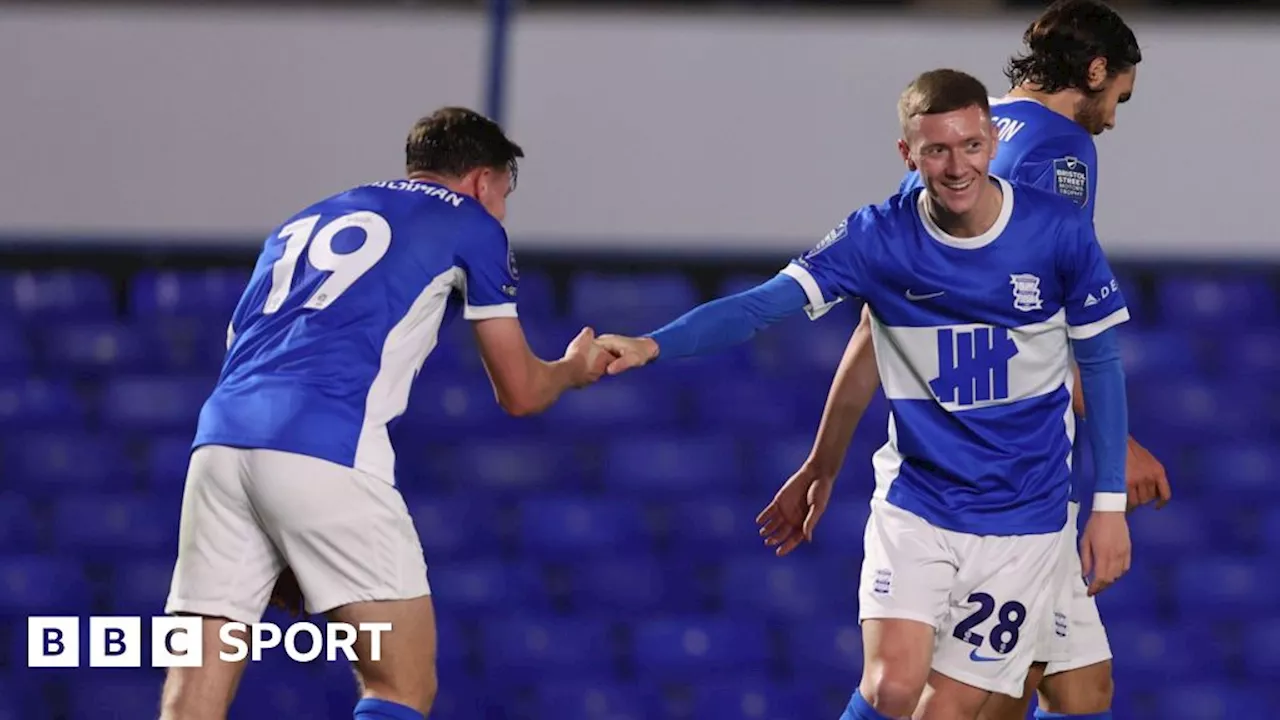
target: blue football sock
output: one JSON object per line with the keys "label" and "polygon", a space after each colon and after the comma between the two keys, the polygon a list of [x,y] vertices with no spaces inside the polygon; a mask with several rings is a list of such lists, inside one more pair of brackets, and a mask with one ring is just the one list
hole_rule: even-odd
{"label": "blue football sock", "polygon": [[354,710],[353,720],[425,720],[425,716],[412,708],[389,701],[373,698],[364,698],[358,702]]}
{"label": "blue football sock", "polygon": [[841,717],[840,720],[893,720],[893,718],[883,715],[877,711],[861,696],[860,691],[855,691],[851,698],[849,703]]}
{"label": "blue football sock", "polygon": [[1110,710],[1099,713],[1076,715],[1072,715],[1046,712],[1037,708],[1033,716],[1038,720],[1112,720],[1112,714]]}

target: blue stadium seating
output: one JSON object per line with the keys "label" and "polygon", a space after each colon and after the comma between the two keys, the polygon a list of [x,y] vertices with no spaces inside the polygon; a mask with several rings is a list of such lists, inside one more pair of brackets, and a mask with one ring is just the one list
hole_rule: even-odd
{"label": "blue stadium seating", "polygon": [[[696,362],[666,363],[568,395],[542,417],[511,419],[497,406],[465,323],[451,324],[415,384],[408,412],[396,428],[399,482],[427,556],[440,627],[440,693],[433,718],[599,720],[837,718],[861,671],[862,655],[856,596],[872,476],[870,456],[886,440],[887,403],[878,395],[853,441],[837,490],[812,543],[781,560],[760,542],[754,518],[807,454],[829,380],[860,311],[848,302],[815,323],[801,316],[764,332],[744,348]],[[0,674],[0,719],[53,716],[71,718],[148,717],[155,709],[160,676],[145,670],[15,673],[26,652],[24,615],[158,614],[168,592],[182,490],[196,417],[222,363],[227,323],[246,279],[243,270],[142,272],[123,285],[88,270],[0,273],[0,617],[6,672]],[[1134,434],[1166,464],[1175,493],[1171,506],[1131,513],[1134,569],[1098,599],[1116,656],[1116,718],[1253,718],[1270,714],[1280,669],[1280,456],[1280,315],[1275,287],[1263,278],[1206,273],[1149,273],[1128,297],[1136,320],[1122,331]],[[601,332],[644,331],[663,324],[700,299],[699,286],[686,275],[575,273],[558,287],[541,271],[521,268],[521,313],[532,346],[557,356],[585,321]],[[346,663],[318,661],[298,668],[275,660],[252,664],[231,717],[349,718],[356,688]],[[764,278],[738,275],[716,285],[719,293],[742,290]],[[1075,461],[1090,473],[1087,448]]]}

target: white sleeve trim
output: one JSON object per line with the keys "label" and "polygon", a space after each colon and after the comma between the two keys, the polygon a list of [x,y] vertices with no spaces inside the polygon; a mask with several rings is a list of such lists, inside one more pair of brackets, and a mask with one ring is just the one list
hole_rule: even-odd
{"label": "white sleeve trim", "polygon": [[1130,315],[1127,307],[1123,307],[1100,320],[1085,325],[1068,327],[1068,337],[1073,340],[1086,340],[1098,335],[1105,331],[1130,319]]}
{"label": "white sleeve trim", "polygon": [[805,293],[809,303],[804,309],[811,320],[815,320],[823,316],[833,307],[841,302],[844,298],[838,298],[830,302],[826,301],[818,284],[808,270],[795,263],[791,263],[782,269],[779,274],[790,277],[799,283]]}
{"label": "white sleeve trim", "polygon": [[463,315],[466,320],[481,320],[497,318],[513,318],[517,317],[517,307],[515,303],[503,303],[503,304],[480,306],[464,305]]}
{"label": "white sleeve trim", "polygon": [[1127,493],[1103,492],[1096,492],[1093,496],[1093,501],[1092,510],[1100,512],[1125,512],[1127,508]]}

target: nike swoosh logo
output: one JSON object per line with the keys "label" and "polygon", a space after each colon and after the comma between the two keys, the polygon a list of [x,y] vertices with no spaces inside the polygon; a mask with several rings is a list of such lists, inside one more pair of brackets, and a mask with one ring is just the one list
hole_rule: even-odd
{"label": "nike swoosh logo", "polygon": [[1002,660],[1004,658],[996,657],[988,657],[977,655],[977,650],[976,648],[970,652],[970,660],[977,662],[997,662]]}
{"label": "nike swoosh logo", "polygon": [[911,301],[919,301],[933,298],[941,296],[946,293],[943,291],[919,295],[914,294],[909,288],[906,292],[906,298]]}

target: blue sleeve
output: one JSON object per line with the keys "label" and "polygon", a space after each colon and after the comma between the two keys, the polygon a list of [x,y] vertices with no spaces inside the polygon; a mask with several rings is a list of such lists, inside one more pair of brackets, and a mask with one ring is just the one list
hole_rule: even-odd
{"label": "blue sleeve", "polygon": [[1094,508],[1103,511],[1123,511],[1126,507],[1125,469],[1128,434],[1128,418],[1124,375],[1116,330],[1109,329],[1087,339],[1073,340],[1072,345],[1081,376],[1081,383],[1089,418],[1086,424],[1093,453],[1096,476]]}
{"label": "blue sleeve", "polygon": [[459,230],[461,237],[457,240],[456,261],[463,274],[464,318],[468,320],[480,320],[499,317],[517,317],[516,302],[518,278],[514,256],[510,248],[505,230],[497,220],[487,215],[470,218],[460,224]]}
{"label": "blue sleeve", "polygon": [[1097,186],[1097,158],[1096,147],[1091,136],[1082,132],[1054,137],[1032,149],[1018,166],[1013,179],[1020,183],[1055,193],[1067,198],[1084,210],[1089,221],[1093,222]]}
{"label": "blue sleeve", "polygon": [[1069,336],[1074,340],[1087,339],[1128,320],[1129,314],[1122,292],[1096,237],[1092,223],[1079,216],[1064,217],[1057,241],[1059,272],[1064,294],[1064,305]]}
{"label": "blue sleeve", "polygon": [[865,255],[867,242],[876,235],[878,213],[874,207],[864,207],[836,226],[812,249],[794,260],[780,272],[798,282],[808,301],[804,309],[811,319],[817,319],[846,298],[859,296],[864,289],[867,277]]}
{"label": "blue sleeve", "polygon": [[794,279],[779,275],[755,288],[701,305],[660,329],[647,335],[657,342],[659,349],[658,361],[715,353],[744,342],[766,327],[802,310],[807,302],[805,293]]}

